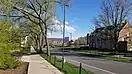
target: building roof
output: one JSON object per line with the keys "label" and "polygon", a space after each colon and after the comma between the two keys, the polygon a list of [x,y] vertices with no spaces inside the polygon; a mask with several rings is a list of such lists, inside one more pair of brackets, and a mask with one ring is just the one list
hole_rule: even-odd
{"label": "building roof", "polygon": [[[112,30],[114,34],[114,29],[115,29],[114,25],[109,25],[109,26],[98,28],[94,29],[96,30],[90,34],[92,35],[96,36],[94,35],[99,36],[108,36],[109,35],[108,32],[110,32],[111,34]],[[125,23],[122,23],[122,25],[117,25],[118,27],[119,28],[115,28],[119,31],[123,30],[121,29],[126,25],[126,21]],[[132,28],[132,25],[131,26]]]}

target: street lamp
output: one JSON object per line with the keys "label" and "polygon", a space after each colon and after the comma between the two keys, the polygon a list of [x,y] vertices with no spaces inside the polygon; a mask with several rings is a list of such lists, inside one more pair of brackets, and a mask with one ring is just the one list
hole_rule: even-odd
{"label": "street lamp", "polygon": [[[63,43],[62,43],[62,52],[63,52],[63,54],[62,54],[62,71],[64,67],[64,44],[65,42],[64,41],[65,40],[64,38],[65,38],[65,16],[67,15],[65,14],[66,9],[65,9],[65,2],[64,2],[64,5],[63,4],[64,18],[63,18]],[[65,0],[64,0],[65,1]]]}
{"label": "street lamp", "polygon": [[64,51],[65,39],[65,23],[66,11],[66,7],[70,6],[68,4],[68,2],[71,0],[62,0],[63,2],[63,10],[64,14],[63,23],[63,37],[62,50],[63,54],[62,55],[62,71],[64,67],[65,58],[64,57]]}

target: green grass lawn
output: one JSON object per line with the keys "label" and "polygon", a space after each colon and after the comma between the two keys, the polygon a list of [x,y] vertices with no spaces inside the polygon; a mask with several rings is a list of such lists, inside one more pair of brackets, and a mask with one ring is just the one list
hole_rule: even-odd
{"label": "green grass lawn", "polygon": [[73,52],[78,53],[82,52],[80,53],[91,54],[97,54],[101,55],[114,54],[118,54],[118,52],[109,52],[96,50],[76,50],[78,51],[73,51]]}
{"label": "green grass lawn", "polygon": [[111,57],[107,56],[109,57],[104,57],[104,59],[111,60],[115,61],[128,63],[132,63],[132,58],[125,58],[115,57]]}
{"label": "green grass lawn", "polygon": [[[108,60],[118,61],[119,62],[132,63],[132,58],[129,57],[129,58],[116,57],[110,56],[110,54],[113,55],[120,54],[124,54],[126,53],[113,52],[105,52],[97,50],[80,50],[76,51],[73,51],[73,53],[78,53],[87,54],[91,54],[96,55],[94,54],[99,55],[108,55],[106,56],[102,56],[101,58]],[[129,54],[131,54],[130,52]]]}
{"label": "green grass lawn", "polygon": [[[78,67],[67,62],[64,64],[64,69],[62,71],[62,64],[61,60],[52,56],[53,57],[47,57],[44,55],[41,56],[43,57],[53,65],[65,74],[79,74],[79,67]],[[94,73],[86,70],[82,68],[81,74],[94,74]],[[56,62],[55,60],[56,58]]]}

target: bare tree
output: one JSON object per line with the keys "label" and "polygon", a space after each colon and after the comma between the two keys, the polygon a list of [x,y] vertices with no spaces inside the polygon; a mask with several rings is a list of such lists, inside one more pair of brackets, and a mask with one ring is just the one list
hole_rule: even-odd
{"label": "bare tree", "polygon": [[95,30],[97,28],[101,28],[101,26],[102,28],[101,23],[98,18],[94,17],[93,20],[92,19],[94,26],[95,24]]}
{"label": "bare tree", "polygon": [[111,30],[111,34],[112,32],[111,36],[114,40],[113,41],[116,49],[116,42],[117,44],[120,29],[122,26],[125,19],[127,19],[127,17],[131,14],[132,10],[132,1],[130,0],[102,0],[102,4],[101,8],[102,12],[99,16],[99,20],[101,23],[102,24],[105,26],[113,26],[114,28],[115,29]]}

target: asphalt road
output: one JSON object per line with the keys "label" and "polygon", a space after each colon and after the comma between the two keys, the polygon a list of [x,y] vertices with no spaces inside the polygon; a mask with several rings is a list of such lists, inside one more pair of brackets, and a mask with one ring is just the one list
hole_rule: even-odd
{"label": "asphalt road", "polygon": [[[99,58],[89,57],[76,55],[69,52],[65,52],[65,59],[69,62],[75,65],[79,66],[79,63],[82,63],[83,64],[83,68],[85,68],[85,69],[93,71],[95,74],[132,74],[132,64],[128,63],[119,62],[107,60]],[[58,51],[59,50],[54,50],[53,52],[52,50],[52,55],[55,55],[59,58],[61,58],[62,52]]]}

